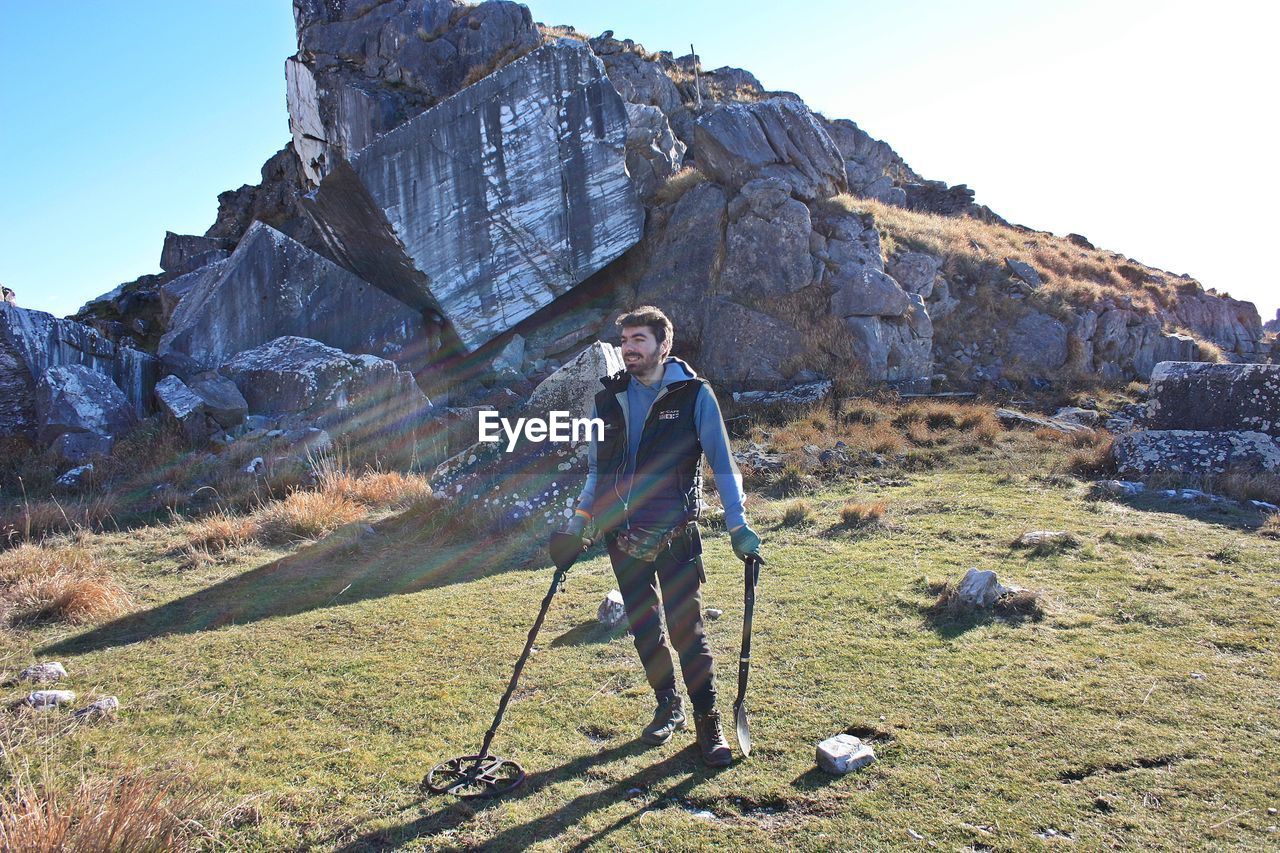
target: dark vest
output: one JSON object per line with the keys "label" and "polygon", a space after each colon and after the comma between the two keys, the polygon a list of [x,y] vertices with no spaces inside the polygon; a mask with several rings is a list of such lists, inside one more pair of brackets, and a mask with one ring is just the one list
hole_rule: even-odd
{"label": "dark vest", "polygon": [[630,375],[624,371],[600,380],[605,389],[595,396],[596,414],[605,422],[604,438],[597,443],[597,484],[591,513],[600,532],[627,525],[666,530],[698,517],[701,511],[701,448],[694,419],[695,404],[704,382],[697,377],[673,382],[661,389],[643,425],[632,424],[631,429],[643,429],[632,480],[628,486],[625,472],[628,450],[627,422],[624,410]]}

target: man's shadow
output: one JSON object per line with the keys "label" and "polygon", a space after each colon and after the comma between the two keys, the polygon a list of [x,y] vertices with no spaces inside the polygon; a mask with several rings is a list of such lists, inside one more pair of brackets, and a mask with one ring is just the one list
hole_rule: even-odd
{"label": "man's shadow", "polygon": [[[593,812],[628,801],[628,791],[639,788],[646,793],[646,802],[638,803],[633,811],[568,849],[576,851],[584,850],[635,820],[651,808],[648,801],[659,802],[683,797],[699,784],[727,768],[715,769],[703,766],[695,743],[598,791],[581,795],[546,815],[503,831],[484,843],[485,850],[523,850],[535,843],[555,837]],[[532,796],[552,784],[584,774],[590,768],[635,756],[654,749],[637,739],[610,748],[604,751],[581,756],[555,768],[530,774],[519,788],[501,797],[484,800],[457,800],[441,809],[399,826],[368,833],[337,848],[344,853],[397,848],[416,838],[437,836],[458,828],[478,814],[508,802]],[[654,790],[665,781],[684,776],[675,784],[658,792]],[[421,807],[430,809],[432,801],[426,800]]]}

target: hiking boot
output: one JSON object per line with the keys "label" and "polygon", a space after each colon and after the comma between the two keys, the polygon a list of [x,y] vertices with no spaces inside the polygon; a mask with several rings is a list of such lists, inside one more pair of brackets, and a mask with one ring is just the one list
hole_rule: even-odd
{"label": "hiking boot", "polygon": [[644,728],[641,737],[642,742],[654,745],[660,745],[668,743],[675,731],[686,729],[686,717],[683,711],[682,697],[678,694],[673,694],[665,697],[659,697],[658,705],[653,718],[649,725]]}
{"label": "hiking boot", "polygon": [[705,714],[694,713],[698,745],[704,762],[708,767],[727,767],[732,761],[731,749],[722,729],[721,718],[718,711],[713,710]]}

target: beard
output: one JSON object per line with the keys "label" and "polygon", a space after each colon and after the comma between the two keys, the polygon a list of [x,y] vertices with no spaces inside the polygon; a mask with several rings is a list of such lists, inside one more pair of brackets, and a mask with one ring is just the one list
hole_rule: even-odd
{"label": "beard", "polygon": [[624,363],[627,372],[632,375],[647,375],[657,368],[663,358],[661,351],[657,351],[652,356],[646,357],[642,355],[637,355],[632,358],[624,358]]}

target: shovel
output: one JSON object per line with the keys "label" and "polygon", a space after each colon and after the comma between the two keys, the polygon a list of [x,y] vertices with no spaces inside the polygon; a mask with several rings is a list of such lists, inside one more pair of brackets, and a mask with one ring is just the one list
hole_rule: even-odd
{"label": "shovel", "polygon": [[735,725],[739,747],[744,757],[750,755],[752,745],[745,699],[750,665],[750,649],[752,624],[755,596],[755,589],[759,575],[759,566],[763,562],[758,555],[753,554],[748,556],[744,562],[745,569],[744,582],[744,611],[741,649],[738,674],[738,692],[734,703]]}

